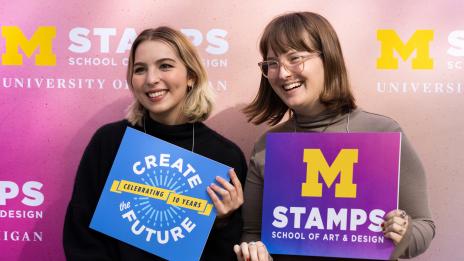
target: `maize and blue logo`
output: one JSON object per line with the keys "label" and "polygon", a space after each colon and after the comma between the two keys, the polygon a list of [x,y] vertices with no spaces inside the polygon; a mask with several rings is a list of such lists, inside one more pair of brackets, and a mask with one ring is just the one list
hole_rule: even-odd
{"label": "maize and blue logo", "polygon": [[[137,36],[137,31],[133,28],[126,28],[120,29],[111,27],[99,28],[74,27],[69,32],[69,43],[67,49],[76,56],[68,58],[68,64],[74,66],[110,66],[127,65],[129,51],[133,42]],[[227,59],[220,58],[228,52],[229,44],[226,38],[228,33],[226,30],[215,28],[209,30],[205,32],[192,28],[182,29],[180,30],[186,37],[190,39],[193,45],[206,54],[203,60],[205,67],[227,67]],[[93,51],[100,54],[98,57],[90,55]]]}
{"label": "maize and blue logo", "polygon": [[[442,39],[435,39],[435,31],[430,29],[418,30],[415,31],[408,37],[404,35],[402,39],[395,30],[387,29],[377,30],[377,39],[380,43],[380,52],[376,64],[376,68],[380,70],[404,70],[409,68],[416,71],[422,71],[433,70],[437,71],[445,69],[453,71],[464,69],[464,31],[461,30],[453,31],[448,35],[448,41],[449,47],[446,51],[446,57],[442,55],[445,51],[433,53],[431,50],[432,44],[440,45]],[[457,81],[449,81],[445,79],[438,78],[434,80],[407,77],[406,79],[399,79],[384,81],[378,80],[376,84],[376,90],[380,93],[409,93],[414,94],[418,93],[431,94],[446,94],[451,95],[464,93],[464,83]]]}
{"label": "maize and blue logo", "polygon": [[305,149],[303,155],[304,162],[307,164],[306,178],[306,182],[302,184],[301,195],[305,197],[322,197],[323,184],[319,182],[319,172],[321,175],[322,179],[329,189],[340,174],[340,182],[335,187],[335,197],[340,198],[356,198],[356,184],[353,184],[353,175],[354,165],[358,160],[358,149],[342,149],[337,156],[331,165],[328,164],[321,150],[319,149]]}
{"label": "maize and blue logo", "polygon": [[30,38],[24,35],[20,27],[16,26],[1,26],[1,34],[5,41],[5,51],[1,57],[1,64],[11,66],[19,66],[23,64],[24,55],[28,58],[32,58],[34,54],[35,65],[40,66],[55,66],[57,57],[53,50],[53,41],[56,36],[56,27],[50,26],[39,26]]}
{"label": "maize and blue logo", "polygon": [[214,208],[205,188],[215,181],[216,175],[226,178],[229,167],[138,131],[129,127],[125,133],[90,225],[94,229],[139,248],[161,257],[171,260],[199,259],[216,216]]}
{"label": "maize and blue logo", "polygon": [[[401,133],[271,133],[267,135],[265,161],[265,176],[262,223],[262,238],[271,253],[280,254],[339,257],[348,258],[388,259],[394,248],[393,243],[383,237],[380,226],[386,213],[397,208]],[[301,241],[311,241],[310,245]]]}
{"label": "maize and blue logo", "polygon": [[[137,36],[136,30],[132,28],[98,27],[93,28],[77,27],[66,29],[54,26],[37,26],[32,33],[17,26],[1,26],[1,32],[0,45],[4,45],[4,50],[0,58],[0,66],[22,66],[26,65],[52,67],[60,65],[60,69],[66,69],[61,65],[66,65],[70,67],[97,67],[101,69],[105,67],[125,67],[128,63],[129,50]],[[30,78],[6,77],[0,79],[4,88],[24,88],[29,89],[33,88],[56,89],[103,89],[107,86],[117,90],[130,88],[121,74],[114,79],[97,78],[89,79],[84,76],[73,78],[60,76],[56,74],[48,77],[43,76]],[[193,28],[185,28],[180,30],[198,49],[202,53],[201,58],[205,67],[212,70],[225,68],[229,65],[227,54],[229,50],[228,33],[225,29],[215,28],[203,31]],[[219,92],[227,90],[227,81],[223,79],[214,79],[213,73],[208,85]],[[112,75],[105,71],[100,75]],[[63,37],[67,31],[67,37]],[[27,59],[32,61],[26,63]]]}
{"label": "maize and blue logo", "polygon": [[430,55],[430,43],[434,38],[434,34],[433,30],[416,30],[413,34],[405,43],[394,30],[377,30],[377,38],[381,44],[381,49],[380,56],[377,60],[377,69],[398,69],[398,58],[395,57],[395,52],[400,55],[403,61],[407,61],[415,51],[415,57],[411,58],[411,67],[414,69],[433,69],[434,65],[434,62]]}
{"label": "maize and blue logo", "polygon": [[[1,33],[5,46],[5,51],[2,55],[1,65],[7,65],[18,66],[23,65],[24,56],[29,59],[34,58],[36,66],[55,66],[57,63],[57,54],[53,51],[54,43],[67,46],[67,50],[74,54],[84,54],[95,51],[101,54],[111,54],[114,56],[118,54],[127,54],[137,34],[134,28],[126,28],[118,31],[117,28],[93,28],[77,27],[70,29],[67,40],[56,39],[57,29],[55,26],[38,26],[34,32],[29,36],[25,35],[22,29],[18,26],[1,26]],[[193,44],[209,55],[216,56],[220,56],[226,54],[229,49],[229,44],[226,38],[228,34],[226,30],[215,28],[208,30],[205,34],[197,29],[191,28],[181,29],[184,35],[190,39]],[[77,56],[79,57],[68,57],[68,65],[87,66],[112,66],[119,65],[116,60],[111,57],[104,57],[107,59],[98,59],[98,57],[89,57]],[[214,58],[215,59],[204,59],[205,67],[227,67],[227,60]],[[127,65],[127,56],[120,64]]]}

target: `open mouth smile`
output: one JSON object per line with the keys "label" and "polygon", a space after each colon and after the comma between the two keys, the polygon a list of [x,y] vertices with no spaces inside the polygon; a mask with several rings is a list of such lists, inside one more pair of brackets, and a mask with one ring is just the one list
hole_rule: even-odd
{"label": "open mouth smile", "polygon": [[152,91],[147,93],[147,96],[152,99],[161,97],[167,93],[167,90],[159,90],[155,91]]}
{"label": "open mouth smile", "polygon": [[301,82],[294,82],[292,83],[284,84],[283,87],[284,90],[287,91],[289,91],[300,87],[304,84]]}

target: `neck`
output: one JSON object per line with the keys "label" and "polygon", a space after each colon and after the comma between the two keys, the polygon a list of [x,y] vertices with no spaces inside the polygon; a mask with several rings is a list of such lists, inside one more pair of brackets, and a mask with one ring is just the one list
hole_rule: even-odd
{"label": "neck", "polygon": [[295,114],[300,118],[304,119],[309,118],[309,119],[314,118],[324,113],[328,109],[323,104],[319,103],[318,103],[313,106],[309,107],[311,108],[306,107],[302,109],[297,109],[299,108],[294,109]]}
{"label": "neck", "polygon": [[149,114],[150,118],[162,124],[167,125],[179,125],[184,124],[188,122],[187,118],[181,113],[180,113],[176,115],[165,115],[155,114],[151,112],[149,112]]}

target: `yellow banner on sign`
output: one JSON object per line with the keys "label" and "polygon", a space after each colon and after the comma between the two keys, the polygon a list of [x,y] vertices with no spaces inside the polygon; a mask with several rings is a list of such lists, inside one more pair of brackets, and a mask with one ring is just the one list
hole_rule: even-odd
{"label": "yellow banner on sign", "polygon": [[125,180],[118,181],[114,179],[110,190],[111,192],[120,193],[124,192],[138,195],[160,200],[166,201],[166,203],[171,205],[198,211],[199,214],[204,215],[209,215],[212,209],[212,204],[208,204],[206,200],[188,196],[183,195],[175,193],[174,191],[138,183]]}
{"label": "yellow banner on sign", "polygon": [[111,186],[111,191],[116,193],[120,193],[125,192],[142,196],[163,200],[167,200],[170,193],[174,192],[173,191],[155,187],[125,180],[117,181],[116,179]]}
{"label": "yellow banner on sign", "polygon": [[210,212],[212,208],[211,204],[208,205],[206,200],[196,198],[178,194],[172,193],[171,195],[170,193],[168,200],[167,199],[167,204],[173,205],[198,211],[201,214],[205,215],[209,215]]}

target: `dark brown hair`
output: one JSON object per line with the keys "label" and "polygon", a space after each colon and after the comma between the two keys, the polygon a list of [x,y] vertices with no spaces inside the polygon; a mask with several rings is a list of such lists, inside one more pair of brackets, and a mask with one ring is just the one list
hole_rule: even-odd
{"label": "dark brown hair", "polygon": [[[328,21],[319,14],[308,12],[296,12],[279,16],[273,19],[266,27],[261,37],[259,46],[263,61],[267,59],[268,50],[271,49],[277,56],[290,50],[314,52],[319,52],[322,60],[324,69],[324,88],[319,98],[320,102],[324,105],[332,112],[345,113],[350,111],[356,107],[354,96],[352,94],[347,74],[345,63],[339,41],[335,31]],[[282,119],[289,110],[288,106],[281,100],[273,90],[268,80],[262,75],[261,80],[257,95],[252,102],[243,109],[249,120],[255,124],[259,124],[266,122],[271,125],[274,125],[281,121]]]}

